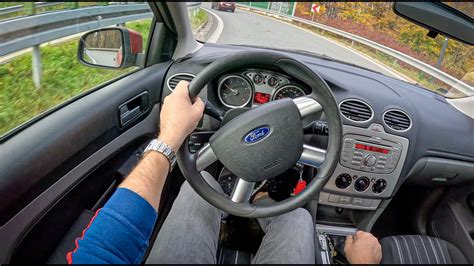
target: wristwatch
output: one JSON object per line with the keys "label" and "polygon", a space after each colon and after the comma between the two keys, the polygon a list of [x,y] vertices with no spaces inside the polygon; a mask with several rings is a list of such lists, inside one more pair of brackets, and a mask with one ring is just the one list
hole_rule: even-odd
{"label": "wristwatch", "polygon": [[149,151],[155,151],[160,153],[164,155],[168,160],[170,164],[170,171],[172,170],[176,162],[176,155],[172,148],[167,144],[157,139],[153,139],[147,146],[144,151],[143,154],[145,154]]}

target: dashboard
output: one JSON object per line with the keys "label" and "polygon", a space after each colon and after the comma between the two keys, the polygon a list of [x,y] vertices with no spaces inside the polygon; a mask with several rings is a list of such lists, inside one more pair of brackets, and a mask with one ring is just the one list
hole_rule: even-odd
{"label": "dashboard", "polygon": [[[322,77],[330,87],[339,106],[343,127],[343,145],[336,169],[321,193],[318,200],[320,204],[358,210],[376,210],[383,200],[393,197],[399,187],[405,182],[425,185],[448,184],[472,179],[474,166],[474,143],[472,139],[474,120],[456,109],[441,96],[411,84],[371,71],[342,63],[300,54],[288,53],[303,62]],[[252,107],[282,98],[294,98],[312,93],[304,83],[276,70],[256,67],[242,69],[220,75],[201,92],[200,97],[208,100],[223,112],[242,107]],[[187,73],[189,81],[203,68],[218,57],[241,50],[262,49],[225,45],[206,44],[187,61],[173,64],[169,72],[167,82],[168,90],[162,97],[166,96],[177,82],[175,78],[187,79],[181,73]],[[219,129],[220,123],[205,115],[197,131],[211,132]],[[319,148],[324,148],[327,143],[327,136],[311,136],[306,143]],[[197,141],[196,151],[204,144]],[[324,113],[314,119],[324,120]],[[439,178],[439,172],[447,178]],[[453,134],[458,137],[453,142]]]}

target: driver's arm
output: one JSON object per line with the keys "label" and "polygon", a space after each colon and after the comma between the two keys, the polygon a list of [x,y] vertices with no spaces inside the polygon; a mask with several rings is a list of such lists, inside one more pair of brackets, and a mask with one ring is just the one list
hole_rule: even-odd
{"label": "driver's arm", "polygon": [[[99,209],[80,238],[75,240],[76,248],[67,254],[67,260],[69,264],[76,263],[105,263],[109,264],[122,263],[133,264],[140,263],[147,247],[149,238],[157,218],[157,212],[163,187],[169,171],[169,161],[165,156],[157,152],[151,151],[145,155],[135,168],[124,181],[103,208]],[[190,100],[187,87],[189,83],[181,81],[177,86],[172,94],[165,98],[160,115],[160,133],[158,139],[172,147],[175,152],[179,149],[186,136],[194,130],[203,114],[204,104],[198,97],[193,105]]]}

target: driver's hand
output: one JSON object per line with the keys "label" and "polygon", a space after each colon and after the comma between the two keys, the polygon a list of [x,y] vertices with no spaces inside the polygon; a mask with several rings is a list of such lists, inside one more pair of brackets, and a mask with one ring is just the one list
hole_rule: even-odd
{"label": "driver's hand", "polygon": [[348,235],[346,238],[344,250],[346,257],[351,264],[379,264],[381,260],[382,256],[381,246],[376,238],[370,233],[362,231],[357,231],[355,235]]}
{"label": "driver's hand", "polygon": [[189,98],[188,85],[189,83],[185,81],[180,81],[177,85],[173,92],[164,99],[160,115],[160,133],[158,138],[162,141],[171,146],[174,151],[178,150],[184,140],[196,127],[203,114],[204,104],[198,96],[193,104]]}

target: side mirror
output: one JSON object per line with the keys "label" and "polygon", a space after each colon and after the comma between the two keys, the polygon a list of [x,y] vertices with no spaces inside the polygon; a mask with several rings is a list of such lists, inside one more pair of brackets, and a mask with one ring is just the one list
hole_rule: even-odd
{"label": "side mirror", "polygon": [[[434,36],[438,33],[465,43],[470,45],[474,45],[473,23],[473,19],[467,15],[460,11],[440,2],[412,2],[398,1],[393,4],[393,9],[396,14],[414,23],[426,28],[430,31],[431,36]],[[467,1],[465,5],[469,5]]]}
{"label": "side mirror", "polygon": [[93,67],[122,69],[134,66],[139,66],[142,59],[142,38],[141,34],[133,30],[121,27],[115,27],[111,28],[105,28],[88,32],[81,37],[78,48],[78,59],[82,64]]}

